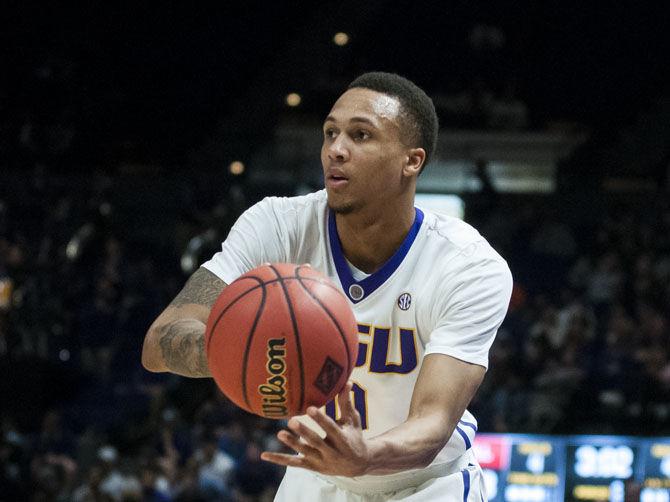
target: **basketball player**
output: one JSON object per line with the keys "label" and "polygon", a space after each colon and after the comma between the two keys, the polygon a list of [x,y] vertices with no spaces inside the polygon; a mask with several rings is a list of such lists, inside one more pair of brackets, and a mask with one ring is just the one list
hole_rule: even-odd
{"label": "basketball player", "polygon": [[356,79],[334,104],[323,125],[322,159],[326,190],[299,197],[265,199],[248,209],[235,224],[219,252],[192,275],[183,289],[149,329],[144,343],[143,363],[150,371],[168,371],[192,377],[209,377],[204,348],[205,325],[210,308],[224,287],[243,273],[266,262],[309,263],[341,286],[353,309],[359,325],[359,352],[356,367],[345,389],[323,409],[308,408],[307,417],[291,418],[277,438],[297,454],[263,452],[262,459],[288,467],[275,499],[281,501],[485,501],[483,474],[471,450],[478,423],[466,408],[484,377],[488,362],[488,350],[505,315],[513,284],[508,266],[475,229],[457,219],[413,206],[417,178],[435,149],[438,125],[433,102],[417,85],[395,74],[367,73]]}

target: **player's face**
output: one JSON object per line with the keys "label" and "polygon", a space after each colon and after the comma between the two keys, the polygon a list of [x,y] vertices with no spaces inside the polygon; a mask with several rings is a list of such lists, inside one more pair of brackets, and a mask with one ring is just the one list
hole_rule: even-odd
{"label": "player's face", "polygon": [[323,125],[324,138],[321,155],[329,206],[333,211],[344,214],[355,211],[371,203],[389,200],[398,195],[405,185],[403,181],[403,167],[407,161],[409,148],[401,142],[400,115],[400,104],[397,98],[367,89],[353,88],[344,93],[333,106]]}

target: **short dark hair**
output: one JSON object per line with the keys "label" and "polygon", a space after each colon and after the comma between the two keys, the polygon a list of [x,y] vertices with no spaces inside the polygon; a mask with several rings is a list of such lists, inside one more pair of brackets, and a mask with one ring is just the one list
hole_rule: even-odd
{"label": "short dark hair", "polygon": [[436,149],[439,124],[434,105],[430,97],[420,88],[408,79],[394,73],[380,72],[369,72],[361,75],[349,84],[348,89],[357,88],[365,88],[392,96],[399,100],[401,107],[401,127],[406,130],[401,132],[407,136],[405,140],[425,150],[426,154],[424,166],[428,163]]}

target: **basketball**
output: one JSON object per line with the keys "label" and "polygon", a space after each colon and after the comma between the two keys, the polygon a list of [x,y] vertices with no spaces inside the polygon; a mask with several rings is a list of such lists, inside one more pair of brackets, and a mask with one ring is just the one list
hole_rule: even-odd
{"label": "basketball", "polygon": [[206,353],[211,374],[221,391],[238,406],[252,413],[271,419],[281,419],[304,413],[308,406],[322,406],[333,398],[342,388],[351,374],[356,360],[358,347],[358,329],[352,310],[346,297],[331,281],[308,265],[280,264],[267,264],[249,271],[226,287],[216,301],[208,318],[206,333]]}

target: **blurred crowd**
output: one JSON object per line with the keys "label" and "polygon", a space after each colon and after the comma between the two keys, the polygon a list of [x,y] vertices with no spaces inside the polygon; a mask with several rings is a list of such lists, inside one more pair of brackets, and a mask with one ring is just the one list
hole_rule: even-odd
{"label": "blurred crowd", "polygon": [[[260,451],[278,448],[274,436],[279,424],[248,415],[227,401],[209,380],[187,380],[175,376],[148,374],[140,365],[141,342],[148,325],[185,282],[178,249],[185,249],[180,235],[196,235],[201,221],[178,214],[166,221],[174,230],[163,236],[152,236],[135,225],[135,232],[128,230],[134,209],[117,204],[123,193],[116,179],[103,175],[79,191],[73,187],[77,177],[63,179],[36,171],[29,177],[2,176],[0,200],[0,364],[2,407],[0,414],[0,500],[218,500],[252,501],[271,500],[282,471],[260,460]],[[145,210],[140,218],[154,218],[144,198]]]}
{"label": "blurred crowd", "polygon": [[596,200],[572,221],[560,200],[498,208],[481,229],[509,261],[516,281],[509,312],[491,352],[491,368],[473,406],[483,431],[579,434],[589,433],[645,435],[669,434],[670,427],[670,204],[666,193],[655,196],[644,195],[628,200],[611,199],[600,212]]}

